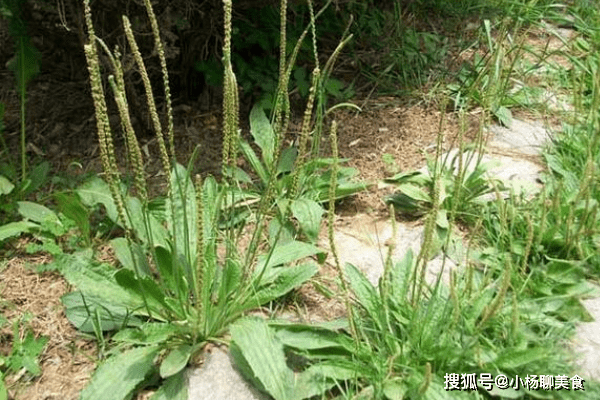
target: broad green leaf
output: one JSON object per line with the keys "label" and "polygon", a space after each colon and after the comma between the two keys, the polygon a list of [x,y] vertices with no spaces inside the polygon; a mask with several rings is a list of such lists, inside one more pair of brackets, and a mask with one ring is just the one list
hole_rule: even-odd
{"label": "broad green leaf", "polygon": [[292,290],[300,286],[314,276],[318,271],[318,267],[313,263],[308,263],[290,267],[281,267],[273,268],[272,280],[268,285],[264,285],[262,281],[259,284],[261,285],[250,300],[250,304],[254,304],[255,306],[259,306],[276,299],[286,294]]}
{"label": "broad green leaf", "polygon": [[11,193],[15,186],[8,179],[2,175],[0,175],[0,195],[6,195],[10,193]]}
{"label": "broad green leaf", "polygon": [[36,376],[41,374],[41,369],[38,362],[38,358],[50,338],[44,337],[35,338],[33,332],[28,332],[24,339],[14,341],[12,351],[8,359],[8,368],[16,373],[23,368],[24,368],[32,375]]}
{"label": "broad green leaf", "polygon": [[0,226],[0,242],[8,238],[18,236],[26,232],[30,232],[34,229],[39,228],[39,225],[28,221],[20,221],[18,222],[14,222],[10,223]]}
{"label": "broad green leaf", "polygon": [[372,316],[376,316],[383,312],[382,307],[381,300],[379,297],[377,292],[371,283],[367,279],[361,271],[351,264],[347,263],[345,269],[347,278],[351,289],[356,296],[357,302]]}
{"label": "broad green leaf", "polygon": [[412,199],[416,201],[432,202],[431,198],[428,193],[419,187],[415,185],[406,183],[408,184],[402,184],[398,186],[398,190],[408,196]]}
{"label": "broad green leaf", "polygon": [[494,112],[494,114],[502,124],[503,125],[509,128],[511,127],[513,119],[512,116],[512,112],[507,108],[503,106],[499,106],[501,107],[496,108]]}
{"label": "broad green leaf", "polygon": [[111,239],[110,243],[114,251],[117,258],[123,267],[132,271],[136,271],[144,276],[150,276],[151,273],[146,256],[142,248],[139,244],[134,242],[128,243],[127,239],[122,237]]}
{"label": "broad green leaf", "polygon": [[294,372],[287,367],[283,346],[275,337],[273,332],[264,321],[256,318],[244,318],[234,323],[230,329],[232,339],[244,360],[254,373],[255,378],[259,380],[267,392],[277,400],[283,400],[294,399]]}
{"label": "broad green leaf", "polygon": [[8,398],[8,394],[6,386],[5,387],[4,377],[1,371],[0,372],[0,400],[7,400]]}
{"label": "broad green leaf", "polygon": [[383,182],[392,183],[411,183],[422,186],[431,182],[431,178],[425,174],[419,171],[410,171],[406,172],[401,172],[389,178],[385,178]]}
{"label": "broad green leaf", "polygon": [[[18,34],[17,39],[17,47],[15,56],[8,61],[6,65],[16,76],[19,89],[23,95],[26,91],[26,87],[29,81],[35,77],[40,71],[40,66],[41,54],[31,43],[29,37],[25,34]],[[19,16],[15,16],[15,18],[20,18]]]}
{"label": "broad green leaf", "polygon": [[227,259],[221,275],[219,291],[219,297],[222,302],[227,302],[227,299],[233,294],[234,294],[240,290],[240,284],[243,276],[243,272],[241,264],[238,260],[232,259]]}
{"label": "broad green leaf", "polygon": [[449,228],[449,224],[447,216],[447,210],[443,209],[439,210],[436,216],[436,225],[440,228],[444,230],[446,230]]}
{"label": "broad green leaf", "polygon": [[347,363],[349,365],[337,365],[332,362],[330,363],[320,363],[309,367],[305,370],[297,374],[293,399],[300,400],[322,395],[327,391],[335,386],[340,381],[357,380],[363,374],[358,369],[355,364]]}
{"label": "broad green leaf", "polygon": [[262,152],[262,157],[265,165],[269,166],[272,164],[274,157],[274,133],[271,125],[262,107],[255,105],[250,112],[250,125],[251,133],[256,143],[260,148]]}
{"label": "broad green leaf", "polygon": [[25,201],[17,202],[18,207],[18,211],[25,219],[42,224],[41,223],[45,221],[51,222],[62,225],[58,217],[55,212],[42,205],[33,202]]}
{"label": "broad green leaf", "polygon": [[[344,183],[339,183],[335,189],[335,199],[337,200],[348,197],[365,190],[369,188],[370,184],[366,183],[358,182],[354,183],[350,182]],[[323,191],[319,193],[318,201],[322,202],[328,201],[328,195]]]}
{"label": "broad green leaf", "polygon": [[[149,243],[149,233],[150,233],[153,244],[166,247],[166,235],[164,227],[157,218],[157,213],[144,209],[139,199],[128,196],[125,201],[126,215],[130,227],[132,227],[139,239],[145,243]],[[85,206],[92,207],[98,204],[103,205],[109,218],[114,222],[122,226],[122,221],[119,221],[117,209],[111,194],[108,184],[98,177],[94,177],[84,184],[76,191]]]}
{"label": "broad green leaf", "polygon": [[295,324],[288,327],[282,327],[277,329],[276,337],[285,345],[291,347],[301,350],[309,350],[329,348],[341,348],[351,350],[355,347],[353,340],[348,335],[330,330],[307,325],[299,325]]}
{"label": "broad green leaf", "polygon": [[99,264],[91,259],[91,252],[86,251],[73,254],[64,254],[57,261],[60,269],[67,281],[83,293],[85,297],[90,297],[96,299],[105,307],[124,308],[137,314],[148,315],[145,310],[143,297],[138,293],[124,289],[117,283],[114,277],[115,271],[113,268],[105,264]]}
{"label": "broad green leaf", "polygon": [[114,275],[117,283],[125,290],[133,296],[138,296],[143,299],[145,307],[149,308],[153,318],[162,320],[162,316],[168,311],[178,314],[179,317],[182,317],[180,310],[173,309],[165,300],[165,294],[163,290],[152,277],[136,277],[133,271],[125,269],[121,269]]}
{"label": "broad green leaf", "polygon": [[294,241],[295,229],[293,222],[288,219],[282,227],[281,223],[279,218],[273,218],[270,222],[268,227],[269,235],[269,242],[272,246],[275,242],[280,245],[286,244]]}
{"label": "broad green leaf", "polygon": [[412,249],[409,248],[402,259],[394,263],[394,266],[391,270],[391,290],[395,299],[401,300],[406,298],[410,284],[410,275],[414,268],[415,260]]}
{"label": "broad green leaf", "polygon": [[293,215],[297,220],[303,232],[307,235],[311,242],[316,242],[319,233],[324,211],[320,204],[312,200],[304,198],[300,198],[296,200],[292,200],[291,205],[291,210]]}
{"label": "broad green leaf", "polygon": [[277,168],[277,175],[284,173],[288,173],[292,171],[298,154],[298,149],[293,146],[282,150],[279,161],[279,164]]}
{"label": "broad green leaf", "polygon": [[[449,391],[444,388],[444,384],[438,381],[441,380],[436,377],[433,382],[431,382],[424,395],[422,396],[423,400],[469,400],[473,399],[472,393],[467,391]],[[421,380],[421,384],[424,379],[424,376]]]}
{"label": "broad green leaf", "polygon": [[238,167],[234,167],[232,174],[230,171],[231,176],[237,181],[248,184],[252,183],[252,180],[248,174],[242,169]]}
{"label": "broad green leaf", "polygon": [[[171,235],[171,240],[175,247],[173,252],[179,257],[183,257],[186,261],[186,266],[194,265],[197,246],[197,204],[195,188],[187,170],[182,165],[177,164],[171,173],[171,185],[173,194],[167,200],[166,212],[168,224]],[[188,281],[191,280],[190,271],[185,271]]]}
{"label": "broad green leaf", "polygon": [[85,240],[88,240],[90,236],[90,211],[83,203],[76,193],[59,193],[54,194],[53,196],[57,203],[59,211],[66,217],[74,221],[76,225],[84,236]]}
{"label": "broad green leaf", "polygon": [[187,344],[183,344],[178,346],[171,350],[169,354],[165,357],[160,366],[159,373],[162,378],[167,378],[176,374],[182,371],[186,366],[192,354],[193,347]]}
{"label": "broad green leaf", "polygon": [[50,162],[44,161],[34,166],[29,173],[28,179],[29,177],[30,182],[24,194],[32,193],[34,191],[38,189],[46,182],[50,168]]}
{"label": "broad green leaf", "polygon": [[145,220],[145,213],[147,216],[147,210],[144,210],[141,201],[137,198],[128,196],[125,200],[125,211],[129,226],[132,228],[137,238],[145,244],[149,246],[151,245],[148,234],[149,234]]}
{"label": "broad green leaf", "polygon": [[116,342],[121,342],[133,344],[141,344],[145,345],[160,344],[165,342],[180,333],[182,328],[176,325],[167,323],[147,322],[145,324],[140,324],[136,327],[123,329],[113,335],[112,339]]}
{"label": "broad green leaf", "polygon": [[240,149],[246,159],[250,164],[255,173],[258,175],[262,184],[265,185],[269,182],[269,175],[265,167],[261,162],[254,151],[251,147],[247,142],[242,140],[239,144],[240,145]]}
{"label": "broad green leaf", "polygon": [[91,381],[81,393],[80,400],[121,400],[129,398],[133,390],[149,376],[152,371],[156,369],[154,364],[154,360],[160,349],[158,346],[148,346],[132,349],[111,357],[100,365],[92,377]]}
{"label": "broad green leaf", "polygon": [[403,400],[406,393],[406,387],[403,383],[401,379],[389,379],[383,382],[383,392],[386,398],[390,400]]}
{"label": "broad green leaf", "polygon": [[508,370],[513,371],[517,368],[522,367],[539,360],[549,357],[547,349],[538,347],[533,349],[519,350],[515,349],[513,350],[509,349],[499,355],[494,364],[501,370]]}
{"label": "broad green leaf", "polygon": [[147,223],[149,227],[148,247],[153,247],[160,246],[165,248],[168,247],[167,230],[164,225],[158,217],[158,213],[151,210],[145,210],[145,214],[147,218]]}
{"label": "broad green leaf", "polygon": [[101,203],[105,208],[108,216],[113,222],[117,222],[118,218],[117,208],[112,197],[110,189],[107,183],[97,176],[95,176],[87,181],[76,190],[84,204],[91,207]]}
{"label": "broad green leaf", "polygon": [[[515,390],[514,388],[510,387],[505,388],[501,389],[496,386],[497,385],[492,385],[492,389],[488,391],[487,389],[483,388],[479,390],[484,391],[494,398],[509,399],[516,399],[523,398],[528,391],[522,388],[521,390]],[[509,379],[515,379],[510,377],[509,377]],[[552,398],[551,396],[546,398]]]}
{"label": "broad green leaf", "polygon": [[165,288],[175,293],[177,289],[177,282],[175,282],[173,275],[173,268],[174,268],[172,255],[170,251],[165,248],[161,247],[156,247],[154,250],[154,261],[159,274],[162,285],[165,285]]}
{"label": "broad green leaf", "polygon": [[325,253],[325,251],[313,245],[303,242],[296,241],[276,246],[269,259],[268,255],[263,255],[259,257],[259,262],[256,270],[259,274],[266,268],[267,270],[274,266],[287,264],[311,256]]}
{"label": "broad green leaf", "polygon": [[62,296],[61,301],[65,308],[65,314],[70,322],[79,330],[83,332],[95,332],[94,326],[97,324],[101,331],[111,331],[121,329],[126,326],[137,326],[143,322],[137,317],[132,315],[132,310],[106,303],[100,299],[90,296],[85,296],[79,291],[66,294]]}
{"label": "broad green leaf", "polygon": [[185,375],[185,370],[184,370],[172,376],[171,376],[164,381],[162,385],[154,394],[149,400],[188,400],[188,386],[187,381]]}

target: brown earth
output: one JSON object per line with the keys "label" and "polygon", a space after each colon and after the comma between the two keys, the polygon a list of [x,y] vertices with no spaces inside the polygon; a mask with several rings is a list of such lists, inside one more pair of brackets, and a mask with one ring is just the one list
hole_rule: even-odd
{"label": "brown earth", "polygon": [[[50,255],[32,256],[13,248],[11,258],[4,261],[4,267],[0,273],[3,314],[11,322],[26,312],[32,315],[29,325],[36,335],[50,337],[48,345],[40,357],[42,376],[34,378],[23,375],[9,378],[12,397],[23,400],[76,399],[96,365],[96,343],[79,335],[65,317],[59,298],[71,289],[57,273],[37,274],[35,267],[51,260]],[[350,215],[360,211],[371,210],[383,215],[387,211],[382,199],[383,192],[377,188],[376,182],[395,172],[423,166],[426,155],[434,153],[442,116],[441,112],[425,105],[406,105],[393,98],[381,98],[361,104],[362,112],[340,111],[334,115],[339,124],[338,132],[340,156],[351,159],[350,164],[359,170],[361,179],[374,183],[369,191],[341,202],[338,214]],[[71,163],[77,161],[79,172],[100,172],[93,122],[92,110],[86,108],[87,115],[78,114],[78,109],[74,107],[74,121],[79,117],[79,122],[56,122],[51,115],[45,114],[34,127],[29,140],[31,152],[38,152],[53,164],[53,173],[73,173]],[[208,173],[218,172],[220,144],[219,135],[220,117],[218,112],[190,115],[188,107],[180,107],[176,116],[178,150],[184,159],[191,153],[196,145],[200,144],[199,170]],[[312,284],[302,290],[289,305],[290,311],[317,319],[329,319],[344,313],[338,299],[327,300]],[[442,129],[447,147],[458,132],[458,122],[454,116],[445,114]],[[318,280],[321,285],[334,289],[334,271],[328,266]],[[2,330],[2,353],[6,354],[12,341],[10,323]],[[33,115],[37,99],[43,95],[33,90],[31,94]],[[8,118],[8,136],[15,135],[16,124]],[[150,177],[155,175],[157,163],[149,163]],[[382,154],[390,154],[395,163],[384,162]],[[151,139],[146,141],[150,152],[155,144]]]}
{"label": "brown earth", "polygon": [[[26,314],[31,316],[27,324],[37,337],[45,336],[50,339],[40,358],[41,376],[33,378],[21,373],[7,377],[11,398],[22,400],[75,400],[97,364],[96,342],[79,334],[66,319],[59,298],[71,289],[59,274],[51,272],[36,273],[36,267],[52,260],[48,255],[27,255],[23,249],[27,238],[0,249],[0,311],[8,321],[0,331],[0,354],[7,355],[13,341],[11,324]],[[440,110],[438,105],[424,103],[412,104],[390,97],[354,102],[362,108],[361,112],[347,110],[337,111],[334,117],[338,123],[340,157],[350,158],[350,164],[359,170],[361,179],[373,183],[371,190],[340,202],[337,209],[339,216],[352,215],[360,211],[384,216],[388,213],[382,199],[387,192],[376,185],[380,180],[397,172],[422,167],[427,156],[434,154],[437,135],[442,133],[444,149],[448,149],[456,139],[462,123],[456,115]],[[63,176],[74,182],[86,173],[101,173],[96,140],[94,116],[87,82],[57,80],[51,72],[34,79],[28,89],[27,126],[28,155],[30,160],[48,160],[52,166],[51,176]],[[196,166],[198,172],[215,174],[219,173],[221,116],[219,111],[210,111],[198,104],[180,104],[175,108],[176,144],[180,161],[185,161],[198,144],[200,149]],[[307,285],[285,304],[303,318],[329,319],[344,313],[338,298],[326,299],[315,285]],[[12,154],[18,154],[19,118],[19,103],[12,76],[5,71],[0,73],[0,101],[6,106],[4,134]],[[150,137],[140,137],[141,146],[147,153],[146,160],[149,184],[159,186],[161,181],[156,154],[156,141]],[[472,139],[477,135],[479,115],[474,113],[466,117],[466,137]],[[327,266],[317,280],[322,286],[335,289],[335,272]],[[51,182],[43,191],[50,194],[57,186]],[[119,123],[115,119],[112,123],[116,129]]]}

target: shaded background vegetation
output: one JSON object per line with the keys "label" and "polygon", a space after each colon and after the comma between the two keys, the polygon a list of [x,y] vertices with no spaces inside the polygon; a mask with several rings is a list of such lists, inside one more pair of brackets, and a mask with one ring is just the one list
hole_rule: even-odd
{"label": "shaded background vegetation", "polygon": [[[353,20],[350,30],[356,36],[341,58],[335,78],[328,89],[336,98],[348,98],[358,92],[367,94],[373,89],[389,93],[399,93],[426,82],[428,73],[443,70],[442,62],[449,48],[446,32],[456,32],[451,25],[462,24],[466,15],[476,16],[485,11],[475,0],[446,3],[438,0],[358,1],[335,0],[318,20],[319,47],[325,58],[334,49],[345,27]],[[4,0],[2,4],[5,11],[10,4],[19,12],[27,35],[40,53],[40,73],[29,88],[42,93],[32,93],[27,127],[31,130],[52,115],[50,124],[69,123],[79,125],[91,117],[92,113],[83,48],[84,36],[82,6],[77,0],[42,1]],[[174,104],[190,104],[205,111],[220,105],[222,70],[221,58],[223,17],[222,2],[218,0],[193,1],[189,0],[158,1],[155,5],[169,66]],[[241,103],[248,111],[252,103],[271,94],[276,86],[279,37],[279,6],[277,1],[255,1],[247,0],[234,3],[233,63],[244,98]],[[122,30],[121,15],[130,15],[143,56],[153,58],[153,43],[142,3],[134,1],[97,0],[92,4],[97,32],[110,48],[120,47],[125,55],[126,77],[131,105],[141,131],[147,130],[147,117],[144,112],[141,84],[130,57]],[[312,65],[308,42],[300,56],[293,75],[292,88],[299,97],[306,97]],[[292,1],[288,15],[289,47],[293,45],[308,22],[307,5],[301,1]],[[15,41],[9,29],[10,15],[4,12],[0,25],[0,64],[5,65],[15,54]],[[6,69],[2,75],[2,100],[7,106],[7,134],[16,130],[17,118],[12,118],[15,103],[11,91],[15,86],[13,77]],[[36,133],[50,141],[39,145],[47,145],[58,137],[86,134],[87,128],[61,134],[53,132],[53,127],[48,126],[29,137],[36,143]],[[159,78],[158,63],[148,62],[149,74],[155,82]],[[316,1],[315,8],[320,9],[326,2]]]}

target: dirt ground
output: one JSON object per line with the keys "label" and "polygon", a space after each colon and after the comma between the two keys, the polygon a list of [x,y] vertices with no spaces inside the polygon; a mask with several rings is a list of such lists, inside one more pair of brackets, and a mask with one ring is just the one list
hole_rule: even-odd
{"label": "dirt ground", "polygon": [[[35,267],[51,260],[48,255],[32,256],[24,254],[22,243],[10,251],[14,255],[3,262],[0,273],[1,311],[9,321],[25,313],[33,315],[29,325],[37,336],[48,336],[50,340],[40,359],[43,375],[30,380],[17,376],[11,394],[14,399],[41,400],[76,399],[96,366],[96,343],[79,335],[65,317],[59,298],[69,291],[69,287],[57,273],[37,274]],[[395,172],[423,166],[426,154],[433,154],[440,126],[448,146],[458,131],[458,122],[453,115],[445,115],[441,126],[441,113],[433,107],[422,105],[406,105],[393,98],[380,98],[360,104],[362,112],[340,111],[334,116],[339,124],[339,149],[341,157],[350,158],[349,164],[360,171],[360,178],[374,184],[369,191],[341,202],[338,213],[348,215],[367,210],[383,214],[387,212],[382,200],[383,192],[377,188],[377,182]],[[30,155],[43,156],[52,163],[54,173],[73,173],[100,172],[97,146],[95,142],[93,111],[74,100],[81,108],[72,108],[80,121],[57,121],[52,116],[52,107],[40,116],[29,137]],[[176,116],[177,148],[185,159],[198,143],[200,151],[198,170],[207,173],[218,173],[220,114],[216,112],[193,115],[188,107],[178,107]],[[323,319],[338,316],[343,312],[341,307],[335,307],[311,286],[300,292],[293,305],[297,312],[306,315],[320,315]],[[42,91],[31,90],[31,113],[35,115],[39,112],[36,107],[45,107]],[[7,354],[12,339],[10,324],[2,332],[0,350]],[[7,112],[7,133],[14,143],[17,125]],[[322,284],[332,285],[332,271],[323,271]],[[141,140],[151,152],[156,143],[151,139]],[[150,178],[156,165],[149,163]],[[381,154],[389,154],[388,163],[384,162]],[[86,115],[77,113],[85,109]]]}
{"label": "dirt ground", "polygon": [[[49,336],[49,341],[40,358],[42,375],[32,379],[23,374],[9,377],[10,398],[20,400],[75,400],[96,366],[97,352],[95,341],[78,333],[66,319],[59,298],[71,289],[58,273],[47,272],[40,274],[35,271],[36,267],[52,260],[49,255],[28,256],[24,250],[26,238],[0,250],[0,312],[10,321],[0,332],[0,353],[7,354],[13,341],[11,323],[25,314],[32,315],[28,323],[36,336]],[[337,209],[339,215],[349,216],[359,212],[365,212],[388,215],[382,198],[387,192],[376,185],[380,180],[397,172],[423,167],[427,155],[434,154],[437,135],[442,134],[445,149],[451,147],[460,129],[460,122],[456,114],[441,112],[437,104],[411,103],[390,97],[372,98],[368,100],[353,99],[362,111],[339,110],[334,116],[339,126],[338,132],[340,157],[350,158],[349,164],[359,170],[360,178],[373,184],[370,190],[340,202]],[[28,155],[31,161],[46,159],[52,164],[51,176],[63,176],[72,180],[88,173],[101,173],[96,140],[94,114],[87,81],[64,82],[50,74],[37,77],[28,88],[27,127]],[[218,174],[220,167],[220,139],[221,119],[218,103],[212,112],[195,104],[177,104],[175,108],[176,147],[180,161],[186,161],[196,145],[200,145],[196,170],[205,174]],[[0,102],[5,104],[5,138],[14,154],[18,154],[19,119],[19,103],[13,79],[8,71],[0,72]],[[339,304],[333,306],[311,284],[300,290],[288,306],[301,315],[318,315],[326,319],[338,316],[344,311]],[[150,137],[140,137],[142,148],[147,154],[147,169],[150,185],[160,180],[155,140]],[[471,139],[477,135],[479,116],[476,112],[467,116],[466,136]],[[324,286],[332,285],[334,273],[326,268],[318,279]],[[57,183],[51,182],[43,191],[50,194],[55,188]],[[118,122],[114,119],[113,125],[118,128]]]}

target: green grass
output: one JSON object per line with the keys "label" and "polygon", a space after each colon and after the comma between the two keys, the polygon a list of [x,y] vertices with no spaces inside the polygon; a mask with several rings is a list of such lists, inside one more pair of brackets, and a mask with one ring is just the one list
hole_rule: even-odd
{"label": "green grass", "polygon": [[[566,9],[548,1],[443,2],[422,0],[405,9],[396,0],[389,9],[365,8],[365,3],[349,2],[348,7],[363,10],[356,33],[392,33],[377,51],[389,50],[380,70],[372,71],[375,82],[402,86],[410,82],[429,87],[440,104],[455,104],[463,116],[474,108],[481,109],[485,124],[493,117],[510,125],[511,109],[538,109],[539,103],[515,100],[515,83],[527,81],[532,70],[522,56],[531,51],[524,43],[529,29],[544,19],[558,20],[571,13],[581,36],[567,53],[574,65],[570,71],[549,68],[544,79],[573,94],[574,111],[543,156],[548,168],[543,190],[529,200],[517,194],[482,202],[480,194],[500,193],[499,185],[484,178],[485,164],[468,173],[464,142],[456,162],[430,160],[429,175],[403,172],[390,179],[401,191],[389,201],[400,211],[424,218],[424,241],[419,254],[408,253],[399,261],[386,257],[382,279],[374,287],[356,266],[339,264],[333,239],[331,245],[340,296],[347,306],[346,319],[313,325],[246,317],[248,311],[277,300],[315,276],[324,251],[300,239],[316,242],[326,201],[329,233],[332,238],[336,199],[363,186],[344,186],[351,171],[343,169],[337,153],[337,123],[330,125],[331,159],[319,159],[319,139],[326,129],[327,83],[337,56],[350,37],[342,34],[342,43],[323,67],[317,56],[317,16],[309,3],[310,22],[289,55],[285,27],[279,33],[281,59],[278,80],[270,119],[259,105],[249,115],[255,147],[239,139],[239,100],[232,53],[231,1],[225,1],[223,180],[195,178],[176,161],[169,102],[165,126],[160,123],[142,60],[130,31],[127,38],[146,87],[168,192],[162,197],[149,199],[138,144],[130,124],[119,58],[107,51],[113,71],[109,80],[123,123],[133,184],[126,188],[117,169],[97,55],[98,47],[88,9],[86,22],[90,40],[85,49],[90,68],[105,179],[93,178],[63,201],[63,214],[84,233],[87,250],[62,248],[54,265],[76,290],[63,298],[68,319],[82,331],[96,335],[103,359],[81,399],[122,399],[148,384],[159,386],[156,398],[183,398],[184,369],[208,342],[228,343],[239,368],[257,388],[279,400],[313,398],[368,399],[559,399],[596,398],[600,392],[599,384],[585,381],[586,392],[506,389],[491,393],[476,384],[470,391],[447,391],[450,378],[473,374],[504,374],[509,378],[544,374],[572,376],[578,372],[566,345],[578,322],[590,319],[579,300],[593,292],[587,282],[600,280],[600,231],[598,172],[600,165],[600,55],[600,12],[579,1]],[[434,73],[451,44],[442,34],[397,25],[406,10],[465,19],[473,15],[482,16],[474,43],[480,51],[454,78]],[[315,64],[297,150],[282,149],[290,117],[288,84],[295,69],[295,60],[306,36]],[[426,263],[433,254],[446,251],[458,222],[469,231],[468,260],[443,283],[441,272],[435,284],[424,282]],[[96,261],[91,250],[88,208],[102,206],[117,228],[111,242],[119,268]],[[71,234],[57,213],[28,202],[20,213],[31,221],[28,226],[58,236]],[[166,64],[155,26],[156,46],[164,73],[165,99],[170,99]],[[251,174],[236,167],[240,153],[252,166]],[[436,154],[441,153],[441,131]]]}

